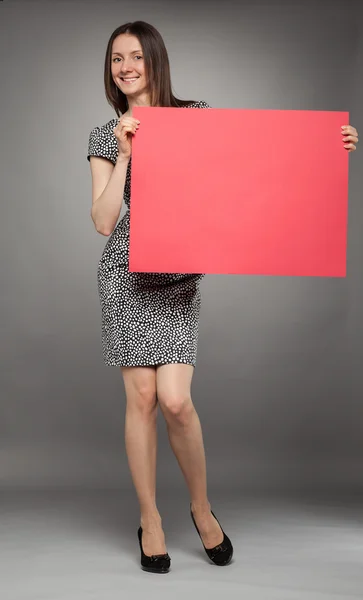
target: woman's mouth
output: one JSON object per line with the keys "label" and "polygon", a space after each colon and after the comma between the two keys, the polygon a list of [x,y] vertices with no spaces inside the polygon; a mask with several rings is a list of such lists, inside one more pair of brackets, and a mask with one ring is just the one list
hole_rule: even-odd
{"label": "woman's mouth", "polygon": [[123,83],[130,84],[134,83],[139,77],[122,77],[120,78]]}

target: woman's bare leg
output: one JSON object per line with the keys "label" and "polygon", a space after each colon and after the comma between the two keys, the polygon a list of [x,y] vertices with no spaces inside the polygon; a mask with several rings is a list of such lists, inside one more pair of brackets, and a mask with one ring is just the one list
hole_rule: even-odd
{"label": "woman's bare leg", "polygon": [[191,365],[181,364],[169,364],[157,367],[156,374],[156,385],[158,401],[166,421],[170,444],[185,478],[190,494],[193,514],[206,548],[211,548],[223,542],[223,534],[219,525],[211,513],[211,508],[207,495],[206,461],[200,420],[191,399],[191,385],[194,369]]}
{"label": "woman's bare leg", "polygon": [[156,375],[155,367],[128,367],[121,369],[126,393],[125,441],[129,467],[139,502],[141,515],[140,522],[143,529],[142,543],[145,554],[149,555],[166,553],[165,539],[160,515],[156,505],[156,468],[157,446],[157,420]]}

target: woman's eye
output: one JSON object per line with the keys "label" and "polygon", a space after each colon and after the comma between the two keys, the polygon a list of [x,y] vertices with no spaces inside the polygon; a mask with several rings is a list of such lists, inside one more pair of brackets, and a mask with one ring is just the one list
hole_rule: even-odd
{"label": "woman's eye", "polygon": [[[119,61],[122,60],[121,57],[115,57],[114,59],[113,57],[113,62]],[[144,57],[140,56],[135,56],[135,57],[138,61],[140,58],[140,60]]]}

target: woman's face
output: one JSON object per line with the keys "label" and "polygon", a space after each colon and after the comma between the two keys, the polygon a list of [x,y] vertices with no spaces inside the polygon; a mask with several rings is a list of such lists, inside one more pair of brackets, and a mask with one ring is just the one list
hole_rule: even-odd
{"label": "woman's face", "polygon": [[145,70],[144,59],[141,45],[137,37],[129,34],[121,34],[114,40],[112,48],[111,65],[111,70],[113,79],[116,85],[126,96],[138,98],[147,93],[147,82]]}

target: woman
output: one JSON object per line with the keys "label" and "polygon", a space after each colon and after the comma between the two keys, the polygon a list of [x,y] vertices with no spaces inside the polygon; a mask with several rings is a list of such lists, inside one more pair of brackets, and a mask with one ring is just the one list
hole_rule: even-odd
{"label": "woman", "polygon": [[[186,481],[190,495],[190,514],[207,554],[215,565],[224,566],[231,562],[233,551],[232,543],[213,514],[207,494],[206,467],[202,433],[199,419],[191,398],[191,383],[196,360],[200,303],[200,282],[203,275],[132,273],[128,271],[130,212],[126,213],[118,224],[123,198],[129,209],[132,138],[142,124],[132,116],[133,106],[160,106],[209,108],[205,102],[181,101],[172,94],[168,56],[163,40],[157,30],[149,24],[140,21],[119,26],[111,35],[106,52],[104,78],[107,99],[114,108],[118,117],[91,131],[88,152],[92,176],[92,219],[98,232],[109,237],[98,267],[98,283],[102,314],[102,345],[105,364],[121,367],[126,395],[125,441],[129,465],[139,502],[141,515],[138,536],[141,553],[141,568],[156,573],[167,573],[170,567],[170,558],[167,552],[161,518],[156,505],[155,491],[156,469],[156,421],[158,405],[165,417],[170,442]],[[346,149],[353,150],[358,139],[354,128],[347,127]]]}

